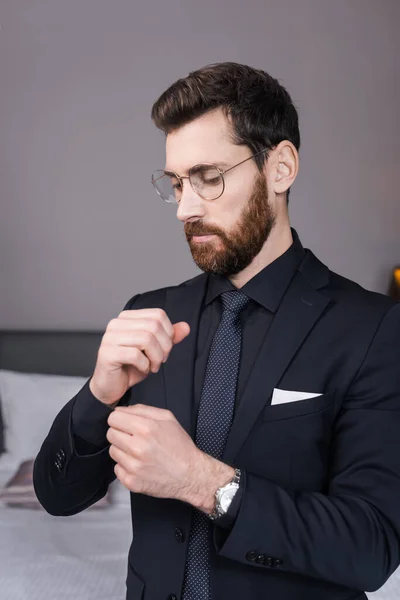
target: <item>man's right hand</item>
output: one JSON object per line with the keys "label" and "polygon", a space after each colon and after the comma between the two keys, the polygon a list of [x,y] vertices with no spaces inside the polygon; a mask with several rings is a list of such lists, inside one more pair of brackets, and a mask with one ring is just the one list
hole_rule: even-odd
{"label": "man's right hand", "polygon": [[190,332],[190,325],[186,322],[179,322],[172,325],[164,309],[148,309],[126,310],[121,312],[117,318],[111,320],[108,324],[99,349],[95,369],[89,384],[92,394],[103,403],[111,406],[116,405],[128,389],[144,380],[150,372],[157,373],[162,363],[166,361],[174,344],[181,342]]}

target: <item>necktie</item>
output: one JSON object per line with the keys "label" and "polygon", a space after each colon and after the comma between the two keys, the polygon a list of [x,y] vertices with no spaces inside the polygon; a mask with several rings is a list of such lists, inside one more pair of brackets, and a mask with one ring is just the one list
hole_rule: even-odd
{"label": "necktie", "polygon": [[[195,444],[204,452],[218,459],[222,456],[233,418],[234,407],[241,348],[241,335],[240,312],[250,303],[250,298],[238,290],[231,290],[221,294],[223,309],[220,322],[213,339],[208,359],[197,418]],[[210,581],[209,550],[212,540],[211,520],[202,512],[193,507],[192,520],[185,569],[182,599],[187,600],[211,600]]]}

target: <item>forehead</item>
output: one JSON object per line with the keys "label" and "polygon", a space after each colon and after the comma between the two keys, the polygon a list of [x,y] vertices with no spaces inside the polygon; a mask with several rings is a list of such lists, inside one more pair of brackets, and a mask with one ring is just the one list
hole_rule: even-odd
{"label": "forehead", "polygon": [[166,142],[166,163],[165,168],[183,175],[195,164],[206,162],[229,166],[245,148],[233,144],[230,137],[231,133],[230,123],[221,110],[217,109],[202,116],[176,130],[167,135]]}

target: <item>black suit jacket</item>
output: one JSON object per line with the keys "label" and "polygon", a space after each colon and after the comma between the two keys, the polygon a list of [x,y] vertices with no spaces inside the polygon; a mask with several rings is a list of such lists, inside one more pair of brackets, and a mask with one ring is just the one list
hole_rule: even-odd
{"label": "black suit jacket", "polygon": [[[305,252],[296,230],[291,228],[293,242],[288,249],[249,280],[240,290],[251,300],[239,317],[241,322],[242,348],[234,404],[234,412],[237,410],[257,355],[265,337],[274,319],[284,295],[302,260]],[[192,427],[193,439],[195,439],[198,413],[208,360],[214,336],[220,324],[222,313],[221,293],[237,289],[227,277],[217,274],[210,274],[199,317],[195,355],[193,386],[192,411],[193,423]],[[73,406],[72,415],[72,425],[74,436],[75,448],[78,454],[91,454],[109,445],[106,435],[108,428],[107,419],[112,410],[94,397],[87,385]],[[244,481],[243,478],[226,515],[218,518],[215,524],[221,527],[230,528],[237,516],[243,493]],[[131,394],[127,394],[118,404],[129,404]]]}
{"label": "black suit jacket", "polygon": [[[400,366],[398,346],[400,337],[400,304],[387,296],[369,291],[329,270],[308,248],[284,296],[254,362],[231,428],[222,461],[242,469],[244,486],[239,511],[232,528],[214,527],[211,566],[213,598],[219,600],[230,598],[288,600],[365,600],[364,592],[379,589],[400,563]],[[180,501],[131,493],[133,537],[128,559],[127,600],[152,600],[181,598],[181,592],[192,507]],[[126,307],[133,309],[163,307],[172,323],[187,320],[192,333],[173,349],[159,372],[128,391],[128,403],[142,403],[170,409],[193,438],[192,393],[195,347],[200,310],[207,285],[208,274],[202,274],[179,285],[135,295]],[[115,475],[107,447],[92,455],[77,455],[72,429],[72,408],[79,394],[59,412],[34,462],[34,485],[39,501],[50,514],[67,516],[82,511],[103,496]],[[322,394],[317,397],[271,405],[274,388]]]}

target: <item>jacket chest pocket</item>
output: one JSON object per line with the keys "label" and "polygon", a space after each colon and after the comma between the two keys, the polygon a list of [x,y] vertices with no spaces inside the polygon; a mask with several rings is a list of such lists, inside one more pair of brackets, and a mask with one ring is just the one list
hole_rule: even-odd
{"label": "jacket chest pocket", "polygon": [[261,414],[261,419],[263,422],[267,421],[289,419],[309,415],[316,414],[316,417],[321,412],[332,406],[335,401],[335,396],[336,390],[331,391],[315,397],[299,400],[291,401],[273,405],[269,404],[264,408]]}
{"label": "jacket chest pocket", "polygon": [[325,484],[331,437],[331,428],[335,413],[335,390],[316,397],[273,405],[267,405],[263,410],[254,428],[243,446],[240,454],[245,468],[282,486],[293,489],[321,489]]}

